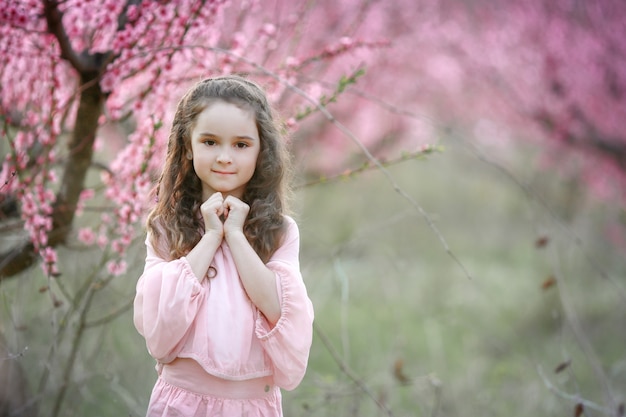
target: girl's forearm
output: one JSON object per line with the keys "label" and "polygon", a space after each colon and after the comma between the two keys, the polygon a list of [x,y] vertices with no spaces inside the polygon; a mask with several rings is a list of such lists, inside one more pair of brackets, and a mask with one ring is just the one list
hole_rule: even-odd
{"label": "girl's forearm", "polygon": [[206,274],[210,266],[216,251],[220,245],[222,240],[222,237],[215,233],[208,232],[204,235],[192,250],[186,256],[187,260],[190,265],[192,270],[198,279],[202,281]]}
{"label": "girl's forearm", "polygon": [[233,257],[244,288],[248,296],[251,300],[265,316],[272,325],[276,323],[280,317],[280,302],[276,287],[276,278],[274,272],[267,268],[249,243],[243,232],[227,233],[225,237]]}

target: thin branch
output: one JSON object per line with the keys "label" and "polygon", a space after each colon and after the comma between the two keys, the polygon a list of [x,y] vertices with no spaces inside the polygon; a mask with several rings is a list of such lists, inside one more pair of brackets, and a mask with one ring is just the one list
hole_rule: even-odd
{"label": "thin branch", "polygon": [[[612,407],[616,407],[616,401],[612,391],[612,387],[601,362],[589,338],[582,327],[570,300],[565,279],[560,279],[557,288],[559,297],[566,322],[573,333],[575,338],[591,367],[600,385],[604,390],[608,402]],[[564,276],[564,274],[559,275]]]}
{"label": "thin branch", "polygon": [[91,286],[89,291],[86,295],[86,300],[80,312],[78,327],[73,337],[71,351],[64,368],[61,384],[53,406],[52,417],[58,417],[68,389],[69,388],[71,375],[77,358],[82,338],[86,329],[86,316],[91,306],[96,290]]}
{"label": "thin branch", "polygon": [[96,327],[101,325],[106,324],[111,321],[112,321],[133,307],[134,297],[130,297],[130,298],[126,303],[110,313],[98,319],[85,323],[84,326],[86,328]]}
{"label": "thin branch", "polygon": [[392,411],[384,404],[378,400],[376,396],[364,382],[343,360],[326,335],[314,321],[313,326],[315,332],[320,339],[339,367],[342,372],[347,376],[364,392],[373,400],[380,410],[384,412],[389,417],[393,417]]}
{"label": "thin branch", "polygon": [[[296,189],[304,188],[316,185],[332,183],[340,181],[347,180],[365,172],[378,169],[378,167],[368,162],[359,167],[330,177],[322,176],[316,179],[295,186]],[[410,153],[406,153],[397,158],[386,161],[381,161],[381,164],[385,167],[393,166],[409,160],[418,159],[441,150],[441,148],[435,147],[428,147],[419,151]]]}
{"label": "thin branch", "polygon": [[552,383],[545,375],[541,366],[539,364],[537,367],[537,371],[544,383],[544,384],[549,391],[566,400],[573,402],[577,404],[581,404],[585,407],[602,413],[608,416],[613,415],[613,411],[607,408],[585,399],[577,395],[567,393],[560,390],[555,386]]}
{"label": "thin branch", "polygon": [[540,204],[556,224],[564,230],[582,253],[584,257],[591,266],[602,278],[607,280],[612,284],[624,303],[626,303],[626,292],[613,277],[608,274],[596,260],[585,249],[582,238],[575,233],[572,229],[565,224],[548,204],[547,202],[533,192],[530,187],[518,179],[510,170],[486,156],[477,146],[467,141],[466,146],[474,155],[478,160],[492,167],[502,174],[522,190],[525,195],[532,200]]}

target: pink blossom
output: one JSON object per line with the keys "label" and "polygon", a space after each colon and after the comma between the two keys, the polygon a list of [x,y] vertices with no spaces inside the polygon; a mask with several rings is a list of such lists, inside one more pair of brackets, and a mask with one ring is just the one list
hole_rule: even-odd
{"label": "pink blossom", "polygon": [[44,249],[40,252],[43,259],[45,263],[49,264],[53,264],[57,262],[57,253],[53,248],[48,246],[49,247],[42,248]]}
{"label": "pink blossom", "polygon": [[98,246],[102,249],[103,249],[107,246],[109,242],[109,238],[107,237],[105,233],[100,233],[97,238],[96,242]]}
{"label": "pink blossom", "polygon": [[109,273],[114,276],[119,276],[123,274],[127,271],[127,262],[124,260],[120,260],[116,261],[109,261],[106,266]]}
{"label": "pink blossom", "polygon": [[347,48],[348,47],[352,46],[354,44],[354,40],[352,38],[348,37],[342,37],[339,41],[342,46]]}
{"label": "pink blossom", "polygon": [[89,246],[94,244],[96,240],[96,235],[92,229],[88,227],[84,227],[84,228],[79,229],[78,236],[79,241],[80,241],[86,245]]}
{"label": "pink blossom", "polygon": [[285,64],[289,69],[293,69],[301,65],[301,61],[297,58],[292,56],[288,56],[285,60]]}
{"label": "pink blossom", "polygon": [[276,32],[276,26],[272,24],[268,23],[264,24],[261,30],[261,33],[268,36],[273,36]]}
{"label": "pink blossom", "polygon": [[287,118],[286,124],[287,128],[293,131],[296,130],[297,130],[298,124],[296,118],[292,117],[291,116],[288,120]]}

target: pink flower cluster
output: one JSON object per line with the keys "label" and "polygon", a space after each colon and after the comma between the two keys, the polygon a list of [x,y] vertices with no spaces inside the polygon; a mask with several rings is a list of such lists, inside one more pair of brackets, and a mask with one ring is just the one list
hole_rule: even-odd
{"label": "pink flower cluster", "polygon": [[[108,265],[108,269],[111,274],[116,275],[124,273],[127,265],[123,259],[127,249],[136,235],[138,230],[142,230],[142,224],[146,207],[148,203],[147,198],[153,186],[149,167],[154,168],[153,156],[156,149],[156,136],[161,134],[160,130],[161,124],[146,119],[130,137],[130,143],[117,157],[111,164],[111,173],[104,174],[102,180],[107,187],[105,194],[108,201],[114,204],[114,209],[111,218],[108,214],[103,216],[103,224],[108,225],[111,239],[109,244],[117,260],[111,261]],[[163,137],[159,142],[163,143]]]}

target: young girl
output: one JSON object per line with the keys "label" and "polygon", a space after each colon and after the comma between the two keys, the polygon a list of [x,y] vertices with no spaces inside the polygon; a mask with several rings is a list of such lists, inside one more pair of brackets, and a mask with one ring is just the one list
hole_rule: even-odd
{"label": "young girl", "polygon": [[295,221],[286,215],[285,198],[288,160],[266,96],[255,83],[239,76],[224,76],[198,82],[179,102],[170,134],[165,165],[157,189],[157,202],[148,217],[147,255],[144,271],[138,282],[134,308],[134,324],[145,339],[149,353],[156,359],[158,376],[148,407],[147,416],[220,416],[227,417],[282,416],[280,388],[293,390],[304,377],[312,338],[313,309],[299,270],[299,233]]}

